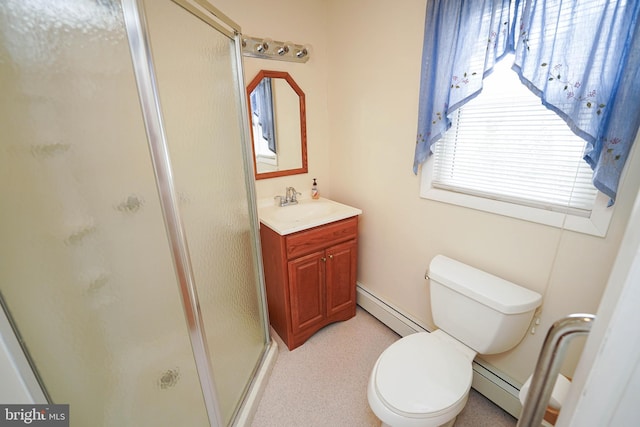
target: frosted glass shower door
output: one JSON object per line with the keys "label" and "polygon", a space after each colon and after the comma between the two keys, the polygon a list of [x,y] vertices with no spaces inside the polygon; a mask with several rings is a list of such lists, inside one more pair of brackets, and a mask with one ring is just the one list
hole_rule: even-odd
{"label": "frosted glass shower door", "polygon": [[254,231],[250,213],[241,130],[241,107],[238,101],[238,75],[233,41],[191,13],[169,0],[149,0],[144,2],[161,107],[177,193],[206,334],[221,414],[225,425],[229,423],[239,405],[266,348],[265,318],[260,301]]}
{"label": "frosted glass shower door", "polygon": [[[71,426],[210,426],[204,403],[155,180],[120,3],[116,1],[79,0],[75,1],[0,1],[0,291],[53,403],[69,403]],[[208,339],[225,424],[232,418],[266,345],[257,281],[249,204],[244,179],[237,106],[232,95],[234,74],[229,40],[217,42],[214,34],[201,34],[206,40],[182,38],[187,29],[197,32],[197,20],[175,4],[153,1],[149,10],[152,36],[156,25],[164,25],[183,44],[176,50],[175,42],[154,38],[154,53],[158,58],[159,86],[170,151],[175,167],[176,186]],[[181,81],[173,76],[189,71]]]}
{"label": "frosted glass shower door", "polygon": [[180,299],[150,158],[121,10],[117,2],[14,2],[0,2],[0,200],[0,290],[53,403],[69,403],[71,426],[78,426],[209,425]]}

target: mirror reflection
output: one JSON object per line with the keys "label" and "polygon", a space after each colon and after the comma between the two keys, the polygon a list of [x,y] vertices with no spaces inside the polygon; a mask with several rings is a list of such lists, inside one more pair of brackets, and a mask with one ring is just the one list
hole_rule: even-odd
{"label": "mirror reflection", "polygon": [[260,179],[297,174],[307,172],[306,136],[305,101],[304,93],[287,72],[261,70],[247,87],[249,115],[251,126],[256,179]]}

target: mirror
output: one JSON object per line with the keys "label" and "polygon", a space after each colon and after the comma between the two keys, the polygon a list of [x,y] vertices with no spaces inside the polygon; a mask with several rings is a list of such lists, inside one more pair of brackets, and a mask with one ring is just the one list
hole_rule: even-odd
{"label": "mirror", "polygon": [[254,159],[255,179],[261,179],[305,173],[308,171],[307,164],[305,101],[304,93],[287,72],[261,70],[247,87],[247,95]]}

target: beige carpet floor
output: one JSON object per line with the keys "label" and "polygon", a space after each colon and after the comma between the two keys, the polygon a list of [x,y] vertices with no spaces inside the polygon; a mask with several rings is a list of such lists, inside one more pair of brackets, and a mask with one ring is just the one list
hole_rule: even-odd
{"label": "beige carpet floor", "polygon": [[[350,320],[329,325],[317,333],[304,344],[291,352],[272,330],[279,347],[278,357],[251,427],[364,427],[379,426],[380,422],[369,408],[366,393],[370,371],[381,352],[400,337],[364,310],[358,307],[356,316]],[[513,427],[517,423],[513,417],[472,389],[467,405],[458,417],[455,427]]]}

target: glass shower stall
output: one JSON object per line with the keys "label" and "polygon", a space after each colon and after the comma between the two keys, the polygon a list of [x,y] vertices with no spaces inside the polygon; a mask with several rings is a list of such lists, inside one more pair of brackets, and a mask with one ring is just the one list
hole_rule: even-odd
{"label": "glass shower stall", "polygon": [[71,426],[213,426],[233,424],[271,345],[264,300],[252,164],[248,145],[239,27],[204,0],[6,0],[0,4],[0,301],[48,402],[69,404]]}

